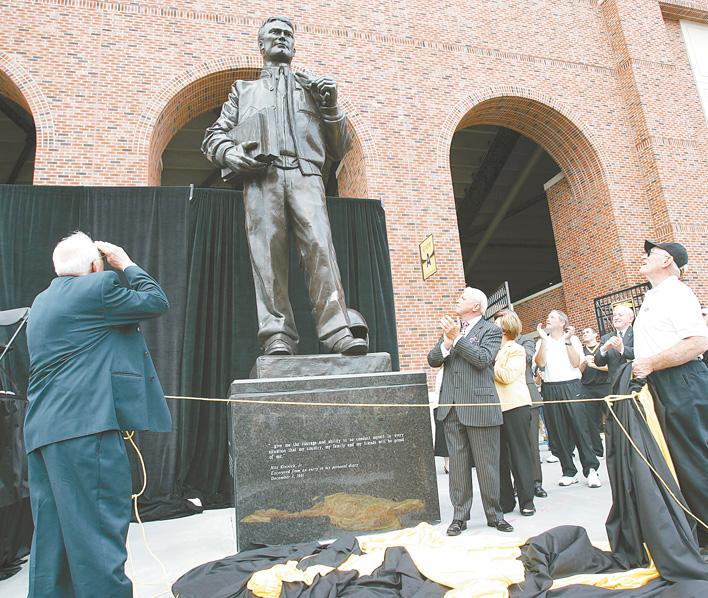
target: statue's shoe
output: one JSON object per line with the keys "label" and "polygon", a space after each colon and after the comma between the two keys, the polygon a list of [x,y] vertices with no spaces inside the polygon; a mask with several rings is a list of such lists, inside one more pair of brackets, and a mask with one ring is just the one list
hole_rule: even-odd
{"label": "statue's shoe", "polygon": [[351,334],[347,334],[335,343],[332,350],[333,353],[339,353],[350,356],[353,355],[365,355],[368,350],[368,344],[365,339],[357,338],[353,337]]}
{"label": "statue's shoe", "polygon": [[264,350],[264,355],[293,355],[294,353],[293,347],[281,339],[276,339],[269,344]]}

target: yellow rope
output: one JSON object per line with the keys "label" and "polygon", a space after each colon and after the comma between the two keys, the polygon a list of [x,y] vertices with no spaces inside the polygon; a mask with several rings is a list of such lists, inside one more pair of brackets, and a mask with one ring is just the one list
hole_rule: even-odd
{"label": "yellow rope", "polygon": [[[190,400],[208,402],[247,404],[302,406],[351,407],[375,408],[380,407],[388,408],[397,407],[401,408],[430,407],[429,403],[402,404],[392,403],[358,403],[279,401],[256,399],[211,398],[184,396],[168,396],[164,398],[175,400]],[[708,530],[708,525],[686,508],[670,489],[666,483],[647,460],[616,416],[611,408],[610,411],[632,446],[644,461],[655,476],[667,490],[670,495],[683,510]],[[637,393],[621,395],[611,395],[601,398],[590,398],[532,402],[531,405],[540,405],[597,402],[601,401],[609,403],[636,398]],[[504,403],[496,402],[488,403],[465,403],[439,404],[438,407],[471,407],[500,406]],[[336,390],[350,390],[348,389],[331,389]]]}
{"label": "yellow rope", "polygon": [[[162,571],[164,583],[167,585],[169,596],[173,597],[171,590],[171,586],[166,568],[162,561],[156,555],[151,548],[148,542],[144,524],[140,518],[138,506],[138,498],[145,492],[147,485],[147,475],[145,463],[141,452],[133,439],[135,431],[123,432],[123,438],[131,443],[138,457],[142,472],[143,483],[139,492],[131,495],[134,506],[135,516],[140,528],[146,549],[152,557],[159,565]],[[165,592],[161,592],[158,596],[165,594]],[[132,558],[131,560],[131,568],[132,566]],[[126,541],[126,548],[128,546]]]}
{"label": "yellow rope", "polygon": [[609,410],[616,422],[627,438],[632,446],[642,459],[657,479],[664,487],[670,495],[685,513],[689,515],[705,528],[708,529],[708,525],[693,513],[686,507],[682,503],[661,476],[647,459],[639,448],[632,439],[628,432],[622,424],[612,408],[611,405]]}
{"label": "yellow rope", "polygon": [[[207,402],[251,404],[286,405],[297,406],[323,406],[346,407],[362,407],[371,408],[382,407],[389,408],[393,407],[406,408],[428,408],[432,405],[428,403],[359,403],[296,401],[279,401],[259,399],[211,398],[204,397],[178,396],[165,395],[165,399],[178,400],[189,400]],[[610,395],[600,398],[590,398],[531,402],[529,405],[540,405],[578,403],[606,401],[616,401],[630,399],[634,395]],[[483,403],[466,403],[438,404],[437,407],[471,407],[504,406],[502,401]],[[328,389],[328,391],[347,390],[351,389]]]}

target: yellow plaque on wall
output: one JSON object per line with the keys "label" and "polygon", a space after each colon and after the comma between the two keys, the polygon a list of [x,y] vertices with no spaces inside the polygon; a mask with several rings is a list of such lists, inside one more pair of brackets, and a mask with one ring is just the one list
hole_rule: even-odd
{"label": "yellow plaque on wall", "polygon": [[437,272],[433,235],[431,234],[420,243],[419,247],[422,271],[423,279],[426,280],[431,276]]}

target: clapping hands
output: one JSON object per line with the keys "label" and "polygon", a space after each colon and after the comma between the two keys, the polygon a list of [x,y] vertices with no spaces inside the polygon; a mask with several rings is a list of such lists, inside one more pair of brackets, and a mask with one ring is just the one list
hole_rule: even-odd
{"label": "clapping hands", "polygon": [[439,324],[444,336],[444,341],[446,348],[450,348],[455,339],[460,334],[460,323],[459,319],[455,319],[445,314],[440,320]]}

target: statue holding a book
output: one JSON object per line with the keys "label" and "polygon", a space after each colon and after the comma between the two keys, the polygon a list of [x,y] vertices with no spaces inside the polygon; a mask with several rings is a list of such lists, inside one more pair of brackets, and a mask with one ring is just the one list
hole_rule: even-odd
{"label": "statue holding a book", "polygon": [[254,279],[259,323],[258,341],[266,355],[294,354],[299,340],[288,295],[288,269],[289,235],[293,234],[303,267],[319,338],[328,352],[355,355],[367,353],[368,346],[360,314],[347,309],[331,235],[321,171],[326,158],[341,160],[349,148],[350,139],[344,114],[337,104],[337,89],[335,81],[327,77],[311,78],[302,73],[292,71],[290,66],[295,52],[293,25],[287,17],[270,17],[259,29],[257,42],[264,61],[260,79],[236,81],[217,121],[208,129],[201,149],[210,161],[221,168],[225,181],[238,176],[243,180],[246,227]]}

